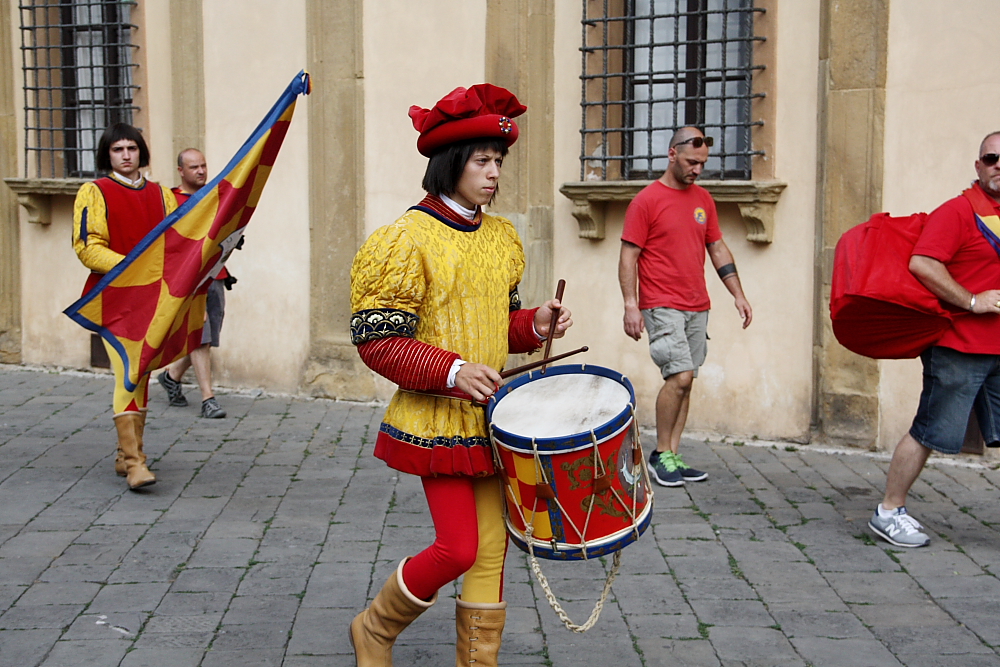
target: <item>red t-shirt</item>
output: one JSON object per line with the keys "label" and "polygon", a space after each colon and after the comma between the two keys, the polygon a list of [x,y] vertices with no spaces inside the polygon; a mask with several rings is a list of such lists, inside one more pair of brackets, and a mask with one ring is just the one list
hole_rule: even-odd
{"label": "red t-shirt", "polygon": [[[971,202],[961,195],[944,203],[929,215],[912,254],[927,256],[943,262],[951,276],[961,285],[973,293],[1000,288],[1000,257],[977,228]],[[943,306],[958,314],[953,321],[953,325],[936,344],[966,353],[981,354],[1000,354],[1000,314],[972,314],[943,302]],[[1000,216],[1000,204],[994,203],[994,211]]]}
{"label": "red t-shirt", "polygon": [[710,304],[704,270],[706,246],[722,238],[714,202],[706,189],[694,184],[683,190],[674,189],[657,180],[639,192],[628,207],[621,239],[642,248],[638,261],[639,309],[665,307],[694,312],[709,310]]}

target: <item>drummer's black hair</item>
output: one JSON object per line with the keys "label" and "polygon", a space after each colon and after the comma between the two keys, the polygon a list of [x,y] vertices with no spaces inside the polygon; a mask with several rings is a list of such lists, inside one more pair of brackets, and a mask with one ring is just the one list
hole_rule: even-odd
{"label": "drummer's black hair", "polygon": [[[507,156],[508,148],[505,138],[478,138],[446,145],[433,154],[428,163],[422,183],[422,188],[429,193],[437,196],[453,194],[468,161],[475,152],[488,149],[498,152],[502,156]],[[491,198],[491,204],[499,190],[499,185]]]}

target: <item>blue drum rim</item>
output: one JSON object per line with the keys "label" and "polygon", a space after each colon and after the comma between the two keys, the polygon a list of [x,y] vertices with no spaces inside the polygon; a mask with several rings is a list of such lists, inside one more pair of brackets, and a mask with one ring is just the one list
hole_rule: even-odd
{"label": "blue drum rim", "polygon": [[590,431],[550,438],[529,438],[511,433],[493,424],[492,419],[493,412],[500,400],[515,389],[534,380],[559,375],[591,374],[614,380],[627,388],[630,397],[629,404],[617,415],[593,431],[599,443],[609,438],[625,427],[631,418],[636,402],[634,389],[629,379],[622,373],[606,367],[584,364],[549,366],[544,374],[537,370],[529,372],[502,386],[498,392],[489,398],[486,409],[486,417],[493,439],[508,450],[533,453],[536,446],[540,453],[560,453],[592,444]]}
{"label": "blue drum rim", "polygon": [[[631,530],[617,539],[585,548],[577,546],[567,546],[553,549],[548,542],[532,538],[532,545],[535,556],[549,560],[582,560],[604,556],[621,550],[642,536],[651,522],[652,514],[652,497],[648,498],[646,505],[640,514],[638,523],[635,530]],[[521,533],[508,524],[507,531],[511,540],[519,549],[530,554],[527,541]]]}

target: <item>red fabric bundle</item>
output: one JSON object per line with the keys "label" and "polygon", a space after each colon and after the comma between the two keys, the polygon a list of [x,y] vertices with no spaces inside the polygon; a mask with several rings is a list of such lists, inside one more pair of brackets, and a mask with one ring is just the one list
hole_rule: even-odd
{"label": "red fabric bundle", "polygon": [[952,323],[952,317],[936,297],[909,270],[910,256],[927,217],[924,212],[905,217],[892,217],[886,213],[878,213],[866,222],[851,229],[842,236],[836,247],[833,272],[830,307],[834,334],[843,346],[858,354],[879,359],[913,358],[938,341]]}

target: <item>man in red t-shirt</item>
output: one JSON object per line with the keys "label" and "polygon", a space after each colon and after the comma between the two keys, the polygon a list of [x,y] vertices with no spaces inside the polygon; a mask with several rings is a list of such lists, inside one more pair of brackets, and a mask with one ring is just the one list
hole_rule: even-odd
{"label": "man in red t-shirt", "polygon": [[[201,344],[188,355],[172,363],[158,377],[159,384],[166,390],[170,406],[183,407],[189,405],[183,393],[181,380],[187,369],[193,366],[202,397],[201,416],[205,418],[224,418],[227,414],[218,404],[212,388],[211,361],[211,347],[218,347],[225,306],[225,289],[231,289],[231,284],[236,282],[224,266],[209,286],[206,301],[206,318]],[[181,184],[171,189],[179,207],[207,183],[207,167],[204,155],[197,149],[189,148],[182,151],[177,158]]]}
{"label": "man in red t-shirt", "polygon": [[707,353],[707,324],[710,305],[704,273],[706,251],[725,286],[733,296],[745,329],[752,320],[752,310],[744,295],[731,252],[722,239],[714,202],[707,191],[694,183],[706,163],[712,140],[695,127],[682,127],[673,134],[668,152],[669,166],[662,176],[637,194],[626,211],[619,265],[619,280],[624,300],[624,330],[637,341],[645,328],[649,333],[650,353],[664,380],[656,401],[657,450],[650,457],[648,467],[659,485],[680,486],[686,482],[707,480],[707,473],[686,466],[677,451],[688,412],[691,385]]}
{"label": "man in red t-shirt", "polygon": [[878,536],[899,547],[919,547],[930,543],[920,524],[906,513],[905,497],[920,473],[931,451],[956,455],[962,448],[970,411],[975,409],[987,446],[1000,446],[1000,288],[1000,257],[976,219],[1000,215],[1000,132],[993,132],[982,141],[975,165],[978,179],[967,192],[944,203],[929,215],[909,261],[909,270],[955,314],[952,326],[936,344],[920,355],[923,363],[923,386],[917,413],[910,430],[895,448],[888,473],[884,498],[868,525]]}

